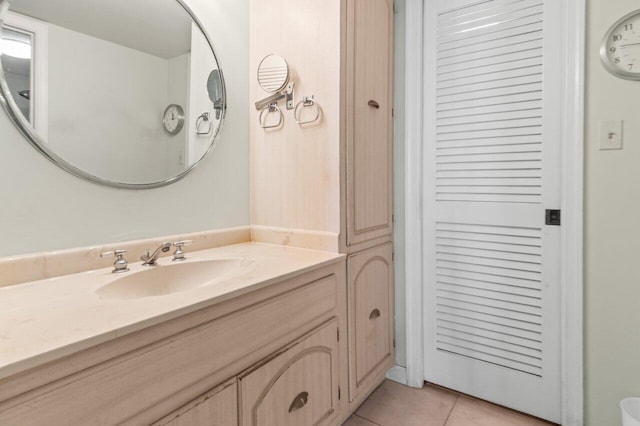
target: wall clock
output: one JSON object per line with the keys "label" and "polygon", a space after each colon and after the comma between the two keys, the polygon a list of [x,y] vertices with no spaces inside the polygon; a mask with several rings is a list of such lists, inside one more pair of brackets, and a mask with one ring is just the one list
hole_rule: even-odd
{"label": "wall clock", "polygon": [[601,58],[606,69],[611,73],[617,77],[631,80],[640,80],[640,10],[636,10],[626,15],[613,24],[606,34],[602,42],[600,52]]}
{"label": "wall clock", "polygon": [[163,123],[165,129],[169,134],[174,135],[178,134],[184,126],[184,122],[185,118],[184,109],[180,105],[174,104],[170,104],[166,109],[164,113]]}

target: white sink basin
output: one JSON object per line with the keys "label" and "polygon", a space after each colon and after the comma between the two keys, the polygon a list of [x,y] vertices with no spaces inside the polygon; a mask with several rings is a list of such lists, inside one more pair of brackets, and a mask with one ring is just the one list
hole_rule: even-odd
{"label": "white sink basin", "polygon": [[193,261],[182,263],[175,263],[164,265],[151,266],[141,271],[130,273],[126,273],[108,284],[103,286],[96,291],[101,298],[108,299],[135,299],[156,296],[163,296],[199,288],[233,278],[248,272],[252,269],[254,262],[247,259],[215,259],[213,260]]}

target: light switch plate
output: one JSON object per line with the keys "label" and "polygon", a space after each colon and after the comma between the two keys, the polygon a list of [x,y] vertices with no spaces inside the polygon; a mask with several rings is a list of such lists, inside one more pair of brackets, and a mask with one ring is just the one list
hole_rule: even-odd
{"label": "light switch plate", "polygon": [[623,147],[623,121],[618,120],[616,121],[603,121],[600,123],[599,144],[599,150],[621,150]]}

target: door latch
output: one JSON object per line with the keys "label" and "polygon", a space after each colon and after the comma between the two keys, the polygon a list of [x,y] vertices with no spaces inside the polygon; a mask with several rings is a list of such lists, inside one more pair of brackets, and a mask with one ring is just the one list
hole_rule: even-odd
{"label": "door latch", "polygon": [[546,209],[546,225],[556,226],[560,226],[561,224],[561,210]]}

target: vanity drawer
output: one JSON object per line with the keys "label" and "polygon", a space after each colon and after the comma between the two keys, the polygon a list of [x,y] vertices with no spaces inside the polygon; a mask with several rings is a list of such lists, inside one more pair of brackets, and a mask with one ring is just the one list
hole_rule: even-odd
{"label": "vanity drawer", "polygon": [[[51,425],[51,419],[56,419],[55,425],[101,424],[106,425],[123,423],[149,424],[154,418],[149,418],[165,400],[186,389],[197,393],[180,404],[165,408],[167,413],[204,391],[202,382],[208,382],[208,387],[235,375],[309,330],[309,324],[336,315],[338,278],[333,274],[322,278],[266,300],[257,299],[255,304],[187,331],[82,371],[0,404],[0,424],[4,426],[15,425]],[[161,411],[155,418],[163,416]]]}
{"label": "vanity drawer", "polygon": [[237,426],[238,422],[237,405],[237,381],[234,379],[208,392],[185,406],[153,424],[153,426]]}
{"label": "vanity drawer", "polygon": [[318,426],[331,424],[335,420],[338,408],[338,351],[337,322],[335,318],[308,337],[260,367],[240,379],[241,410],[241,426]]}

